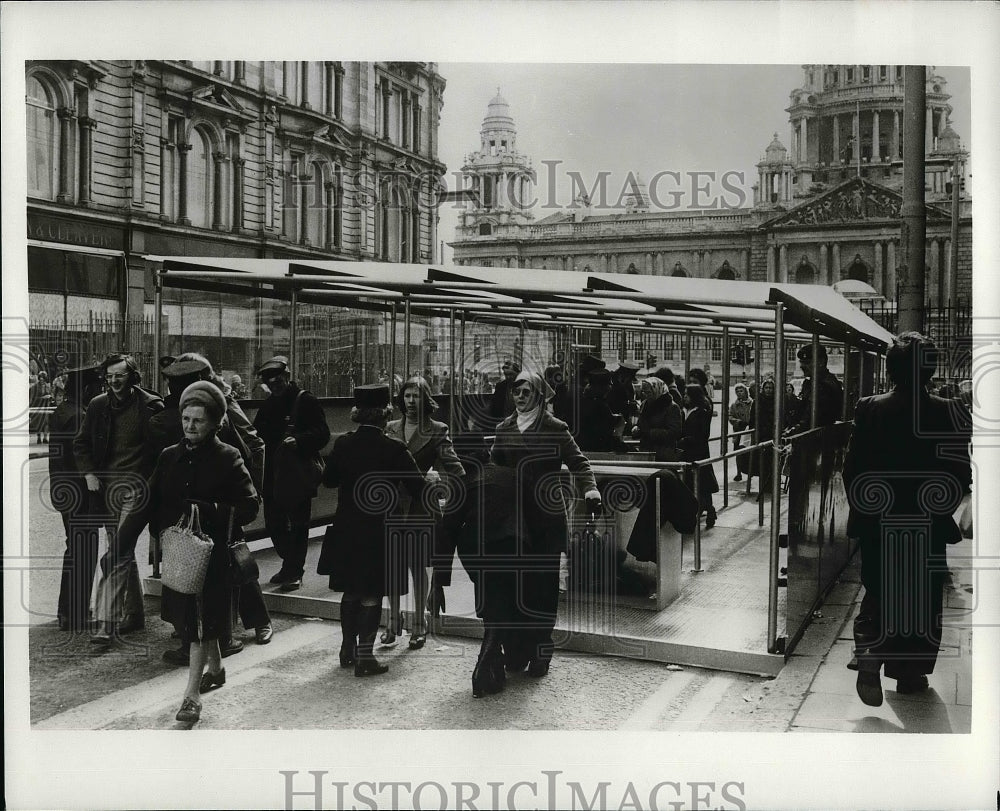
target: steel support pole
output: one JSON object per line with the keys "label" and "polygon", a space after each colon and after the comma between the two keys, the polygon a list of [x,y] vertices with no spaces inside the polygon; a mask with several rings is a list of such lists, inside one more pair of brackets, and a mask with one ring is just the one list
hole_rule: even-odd
{"label": "steel support pole", "polygon": [[[754,352],[755,362],[754,366],[755,392],[755,419],[753,439],[753,444],[757,445],[760,441],[760,422],[764,417],[759,406],[759,399],[761,388],[761,340],[758,336],[754,336]],[[757,450],[757,471],[752,467],[753,457],[751,456],[749,469],[750,473],[747,478],[746,495],[750,496],[752,479],[755,471],[758,477],[758,485],[760,489],[760,477],[759,473],[763,457],[762,452]],[[758,515],[759,527],[763,527],[764,521],[764,508],[763,493],[759,490],[758,507]]]}
{"label": "steel support pole", "polygon": [[[692,332],[691,330],[685,330],[685,368],[684,381],[686,386],[691,367],[691,358],[692,350],[691,346]],[[678,387],[682,389],[681,393],[683,394],[683,388]]]}
{"label": "steel support pole", "polygon": [[[155,322],[153,330],[153,358],[154,368],[158,368],[158,361],[161,356],[162,338],[161,332],[162,318],[162,269],[154,274],[154,316]],[[155,546],[152,565],[154,578],[160,578],[161,559],[162,555],[158,543],[151,533],[150,544]],[[155,381],[158,387],[160,381]]]}
{"label": "steel support pole", "polygon": [[782,430],[784,403],[784,385],[777,385],[777,381],[784,381],[785,374],[783,307],[780,303],[775,306],[775,368],[774,449],[772,457],[771,504],[771,524],[769,552],[767,642],[769,653],[776,653],[778,608],[779,542],[781,515],[780,499],[781,495],[781,484],[780,479],[782,460],[779,452]]}
{"label": "steel support pole", "polygon": [[[850,376],[851,368],[851,347],[846,341],[843,346],[844,370],[843,368],[844,388],[844,395],[842,405],[842,413],[841,417],[842,421],[847,421],[848,416],[850,393],[851,389],[850,384],[851,380]],[[860,393],[860,384],[857,389]],[[858,365],[862,366],[863,362]]]}
{"label": "steel support pole", "polygon": [[913,330],[922,332],[924,324],[926,215],[925,200],[926,88],[926,67],[921,65],[906,65],[904,69],[903,199],[901,209],[901,243],[904,253],[898,272],[899,288],[897,328],[899,332]]}
{"label": "steel support pole", "polygon": [[820,342],[818,334],[813,334],[811,345],[812,359],[812,373],[810,377],[811,402],[810,405],[810,429],[816,428],[818,421],[818,390],[819,386],[818,381],[819,377],[818,370],[818,358]]}
{"label": "steel support pole", "polygon": [[[728,413],[729,405],[730,361],[730,339],[729,326],[724,326],[722,340],[722,381],[723,385],[721,411],[721,430],[720,455],[725,455],[728,451],[729,428]],[[723,458],[723,508],[728,507],[729,458]]]}
{"label": "steel support pole", "polygon": [[297,369],[297,350],[296,346],[297,332],[297,307],[298,303],[297,288],[291,287],[290,301],[289,338],[290,342],[289,357],[289,369],[292,380],[298,380]]}
{"label": "steel support pole", "polygon": [[390,396],[395,396],[396,343],[397,309],[397,305],[394,301],[391,307],[390,330],[389,382]]}
{"label": "steel support pole", "polygon": [[695,463],[694,468],[694,474],[695,494],[699,502],[699,511],[695,528],[693,548],[694,560],[694,565],[693,572],[699,572],[703,571],[701,561],[701,522],[700,485],[701,467]]}
{"label": "steel support pole", "polygon": [[404,353],[403,374],[404,381],[410,378],[410,355],[411,333],[411,301],[408,295],[404,301],[404,338],[403,349]]}
{"label": "steel support pole", "polygon": [[[466,314],[464,310],[460,313],[459,356],[460,376],[454,396],[458,396],[459,408],[459,413],[463,421],[462,428],[463,432],[467,428],[465,407],[464,403],[465,381],[466,339]],[[455,387],[455,381],[453,381],[453,390]]]}
{"label": "steel support pole", "polygon": [[456,425],[455,421],[458,398],[458,388],[464,388],[464,373],[460,380],[456,375],[455,309],[450,307],[449,314],[449,373],[451,383],[449,401],[449,429],[452,438],[456,436]]}

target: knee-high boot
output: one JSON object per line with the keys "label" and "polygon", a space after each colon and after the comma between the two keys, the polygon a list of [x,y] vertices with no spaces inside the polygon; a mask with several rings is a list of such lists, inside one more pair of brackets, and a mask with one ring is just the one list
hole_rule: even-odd
{"label": "knee-high boot", "polygon": [[358,610],[358,642],[354,673],[358,677],[383,674],[388,671],[388,666],[378,663],[373,654],[373,648],[381,616],[381,605],[369,606],[361,605]]}
{"label": "knee-high boot", "polygon": [[501,646],[501,638],[497,629],[488,627],[484,631],[484,635],[476,666],[472,675],[472,686],[474,698],[482,695],[498,693],[504,689],[506,679],[504,667],[504,658]]}
{"label": "knee-high boot", "polygon": [[358,614],[361,607],[360,601],[354,600],[343,600],[340,605],[340,611],[343,639],[339,654],[340,666],[344,669],[355,664],[357,660],[358,640]]}

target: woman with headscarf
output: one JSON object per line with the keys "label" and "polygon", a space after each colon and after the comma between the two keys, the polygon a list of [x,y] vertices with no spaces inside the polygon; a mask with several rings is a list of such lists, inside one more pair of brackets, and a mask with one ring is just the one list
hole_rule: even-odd
{"label": "woman with headscarf", "polygon": [[494,659],[498,654],[498,643],[502,643],[507,671],[519,671],[528,666],[530,676],[539,677],[548,674],[552,653],[552,635],[558,607],[560,554],[567,551],[567,520],[559,481],[562,464],[566,465],[575,478],[590,513],[600,512],[601,499],[589,462],[576,444],[565,423],[549,414],[544,406],[551,391],[538,373],[522,371],[514,380],[512,389],[515,411],[498,424],[490,459],[493,464],[516,471],[517,498],[514,503],[518,512],[515,557],[512,563],[519,583],[515,593],[507,595],[510,603],[500,612],[492,635],[485,639],[481,658]]}
{"label": "woman with headscarf", "polygon": [[[735,387],[736,400],[730,405],[728,419],[735,433],[748,429],[750,422],[750,413],[753,403],[750,399],[747,386],[739,382]],[[744,457],[737,457],[737,473],[733,481],[742,481],[742,471],[745,466]],[[738,434],[733,437],[733,450],[739,450],[742,446],[743,435]]]}
{"label": "woman with headscarf", "polygon": [[[712,413],[712,406],[707,397],[703,385],[696,383],[691,383],[686,386],[684,394],[684,420],[681,436],[677,444],[681,452],[683,461],[692,462],[710,458],[709,441]],[[706,513],[706,529],[710,529],[715,525],[717,517],[711,495],[719,491],[719,485],[713,468],[710,464],[700,467],[700,473],[696,484],[693,470],[688,470],[685,475],[688,486],[698,497],[701,510]]]}
{"label": "woman with headscarf", "polygon": [[229,544],[243,537],[243,527],[255,518],[259,509],[259,500],[239,451],[218,439],[216,434],[226,411],[226,401],[220,390],[209,381],[196,381],[184,390],[179,400],[184,437],[182,441],[165,449],[160,455],[150,481],[149,500],[124,518],[120,532],[132,540],[148,522],[151,533],[157,533],[176,523],[196,505],[202,530],[214,543],[203,587],[198,595],[180,594],[163,585],[161,597],[161,610],[164,619],[180,628],[182,637],[191,640],[189,676],[181,707],[176,717],[179,722],[193,723],[199,720],[202,706],[199,694],[223,686],[226,680],[225,670],[222,666],[219,639],[229,633],[231,588]]}
{"label": "woman with headscarf", "polygon": [[384,429],[391,410],[388,385],[355,386],[351,418],[359,427],[339,437],[326,459],[323,481],[324,486],[340,488],[337,509],[325,536],[317,569],[319,575],[328,575],[330,588],[344,593],[340,606],[343,639],[339,655],[341,668],[354,667],[354,676],[361,677],[384,674],[389,668],[375,659],[373,649],[381,614],[381,604],[393,575],[405,574],[405,568],[387,565],[389,560],[400,555],[401,539],[399,533],[391,531],[386,525],[397,500],[397,488],[403,486],[414,504],[424,504],[424,477],[404,443],[385,436]]}
{"label": "woman with headscarf", "polygon": [[651,376],[643,380],[640,387],[641,402],[637,425],[632,435],[640,441],[639,448],[640,452],[654,452],[656,461],[680,461],[680,454],[675,446],[682,433],[683,417],[680,407],[675,403],[665,382],[657,377]]}
{"label": "woman with headscarf", "polygon": [[[756,429],[755,443],[767,442],[774,439],[775,382],[770,376],[762,381],[757,398],[752,402],[749,422],[750,426]],[[770,493],[772,478],[773,450],[767,449],[762,452],[758,450],[752,453],[748,476],[758,475],[760,479],[759,486],[759,494]],[[789,425],[786,412],[785,424]]]}
{"label": "woman with headscarf", "polygon": [[[402,413],[402,418],[388,422],[385,433],[389,437],[400,440],[407,447],[428,484],[433,484],[445,477],[464,477],[465,471],[452,445],[447,425],[430,417],[439,408],[424,377],[413,376],[403,384],[395,399],[395,405]],[[431,548],[415,543],[405,546],[402,558],[393,561],[402,571],[391,577],[389,597],[390,606],[389,623],[380,640],[383,644],[391,644],[402,630],[403,620],[400,610],[400,597],[408,591],[408,572],[412,575],[414,586],[414,618],[409,647],[416,650],[424,646],[426,639],[426,625],[424,615],[424,606],[428,593],[427,567],[431,565]],[[444,532],[439,513],[435,518],[434,540],[442,549],[449,546],[439,536]],[[400,488],[400,512],[410,514],[411,501],[407,490]],[[412,540],[422,537],[418,533],[407,537]]]}

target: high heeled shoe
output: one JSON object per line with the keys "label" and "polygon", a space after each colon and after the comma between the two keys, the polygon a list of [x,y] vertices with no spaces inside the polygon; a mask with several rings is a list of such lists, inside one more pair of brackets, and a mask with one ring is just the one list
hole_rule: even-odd
{"label": "high heeled shoe", "polygon": [[403,627],[403,615],[401,611],[398,616],[394,627],[387,625],[386,630],[379,636],[380,644],[387,645],[395,643],[397,637],[402,633]]}

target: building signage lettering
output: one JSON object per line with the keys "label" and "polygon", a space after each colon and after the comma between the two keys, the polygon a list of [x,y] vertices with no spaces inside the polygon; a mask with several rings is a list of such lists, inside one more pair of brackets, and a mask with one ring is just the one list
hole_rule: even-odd
{"label": "building signage lettering", "polygon": [[49,241],[67,243],[90,247],[113,249],[117,248],[116,242],[111,235],[97,231],[85,230],[76,225],[65,224],[56,222],[29,222],[28,229],[28,238]]}

